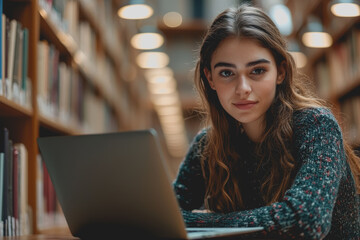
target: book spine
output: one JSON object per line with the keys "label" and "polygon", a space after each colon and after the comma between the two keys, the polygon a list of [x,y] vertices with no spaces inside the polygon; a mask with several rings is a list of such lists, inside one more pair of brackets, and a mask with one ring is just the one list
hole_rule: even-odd
{"label": "book spine", "polygon": [[0,227],[0,236],[10,236],[25,235],[30,233],[30,223],[28,207],[27,175],[27,151],[25,145],[21,143],[14,143],[9,137],[9,132],[7,128],[3,128],[1,132],[0,147],[0,205],[1,207],[0,212],[1,216]]}
{"label": "book spine", "polygon": [[3,6],[2,0],[0,0],[0,17],[1,15],[0,24],[0,31],[1,35],[0,40],[0,95],[4,94],[3,93],[2,87],[2,83],[4,75],[3,68],[4,60],[2,56],[3,56],[4,47],[3,42],[4,31],[4,27],[3,20],[4,22],[3,8],[2,4]]}

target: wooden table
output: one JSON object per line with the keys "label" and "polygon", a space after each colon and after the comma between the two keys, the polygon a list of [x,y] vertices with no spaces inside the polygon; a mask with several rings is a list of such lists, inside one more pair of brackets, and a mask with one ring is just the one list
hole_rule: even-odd
{"label": "wooden table", "polygon": [[38,235],[32,235],[22,236],[4,237],[1,239],[5,240],[81,240],[78,238],[74,237],[70,235],[50,235],[40,234]]}

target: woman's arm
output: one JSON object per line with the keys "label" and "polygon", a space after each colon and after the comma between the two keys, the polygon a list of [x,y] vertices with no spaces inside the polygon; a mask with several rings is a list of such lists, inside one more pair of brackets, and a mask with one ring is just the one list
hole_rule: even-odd
{"label": "woman's arm", "polygon": [[251,210],[225,214],[211,213],[193,213],[189,211],[183,211],[183,215],[187,226],[194,226],[203,227],[208,226],[215,227],[245,227],[260,226],[264,227],[266,231],[278,235],[301,237],[312,239],[321,239],[328,233],[331,227],[332,213],[336,200],[339,184],[343,174],[346,160],[342,142],[342,135],[339,126],[329,111],[319,112],[321,110],[316,110],[307,115],[294,131],[296,135],[295,144],[298,150],[295,156],[302,164],[292,186],[286,193],[282,201],[263,207]]}
{"label": "woman's arm", "polygon": [[206,130],[202,130],[194,139],[190,146],[189,150],[184,160],[180,166],[178,174],[176,179],[173,184],[173,185],[180,207],[185,210],[191,210],[200,208],[203,204],[204,200],[205,189],[205,185],[201,167],[200,158],[201,153],[203,149],[205,138]]}

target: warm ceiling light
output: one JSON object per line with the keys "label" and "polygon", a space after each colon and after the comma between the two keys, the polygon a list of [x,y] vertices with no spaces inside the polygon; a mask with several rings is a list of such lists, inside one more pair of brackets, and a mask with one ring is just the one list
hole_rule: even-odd
{"label": "warm ceiling light", "polygon": [[176,12],[169,12],[165,14],[163,18],[164,24],[169,27],[173,27],[172,28],[180,26],[182,23],[182,15],[180,13]]}
{"label": "warm ceiling light", "polygon": [[173,124],[178,123],[182,123],[183,119],[184,118],[180,115],[168,115],[166,116],[162,116],[160,119],[161,123],[169,123]]}
{"label": "warm ceiling light", "polygon": [[307,32],[303,34],[302,39],[303,42],[305,46],[313,48],[326,48],[331,46],[332,44],[332,39],[331,35],[325,32]]}
{"label": "warm ceiling light", "polygon": [[163,67],[165,68],[149,69],[145,72],[145,77],[148,79],[154,79],[156,77],[173,77],[174,75],[173,71],[172,69],[168,67]]}
{"label": "warm ceiling light", "polygon": [[164,107],[160,107],[156,108],[156,110],[158,114],[158,115],[162,116],[163,115],[170,115],[179,114],[181,113],[180,108],[179,106],[162,106]]}
{"label": "warm ceiling light", "polygon": [[289,9],[283,4],[276,4],[270,8],[269,13],[270,18],[272,19],[278,28],[280,32],[280,33],[287,36],[291,34],[293,30],[292,26],[293,26],[291,13]]}
{"label": "warm ceiling light", "polygon": [[351,0],[335,0],[337,1],[333,1],[331,7],[331,11],[335,16],[342,17],[355,17],[360,16],[360,7],[358,2]]}
{"label": "warm ceiling light", "polygon": [[178,98],[177,94],[170,94],[168,95],[153,95],[152,98],[152,102],[153,102],[155,106],[171,106],[179,103],[179,96]]}
{"label": "warm ceiling light", "polygon": [[176,84],[175,80],[171,80],[173,81],[169,81],[163,84],[162,83],[158,84],[148,84],[148,87],[151,93],[154,94],[170,94],[176,92]]}
{"label": "warm ceiling light", "polygon": [[134,35],[131,40],[131,43],[134,48],[144,50],[155,49],[161,47],[164,42],[164,39],[162,35],[158,33],[139,33],[135,35]]}
{"label": "warm ceiling light", "polygon": [[162,52],[143,52],[138,55],[136,60],[138,65],[142,68],[161,68],[165,67],[169,62],[169,59],[168,55]]}
{"label": "warm ceiling light", "polygon": [[118,16],[125,19],[145,19],[150,17],[153,13],[153,9],[148,5],[140,3],[131,3],[130,1],[130,4],[123,7],[118,10]]}
{"label": "warm ceiling light", "polygon": [[324,31],[323,26],[321,22],[317,17],[313,16],[311,16],[305,28],[305,32],[302,36],[302,41],[305,46],[313,48],[326,48],[331,46],[333,41],[331,35]]}
{"label": "warm ceiling light", "polygon": [[147,78],[147,82],[153,84],[162,84],[162,85],[167,83],[173,81],[173,77],[171,76],[163,75],[165,76],[152,76]]}

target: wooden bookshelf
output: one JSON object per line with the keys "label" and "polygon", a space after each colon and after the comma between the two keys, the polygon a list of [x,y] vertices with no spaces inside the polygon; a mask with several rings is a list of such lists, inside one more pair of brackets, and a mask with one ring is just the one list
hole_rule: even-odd
{"label": "wooden bookshelf", "polygon": [[40,125],[45,127],[52,131],[62,135],[78,135],[83,133],[81,130],[74,125],[75,126],[67,126],[64,124],[60,123],[57,121],[48,117],[42,116],[40,113],[39,115],[39,119]]}
{"label": "wooden bookshelf", "polygon": [[[291,37],[296,39],[301,44],[302,33],[309,16],[314,15],[320,18],[325,30],[332,36],[333,44],[328,48],[309,48],[302,46],[304,51],[308,58],[308,63],[303,71],[314,79],[320,93],[334,108],[334,112],[345,132],[345,136],[356,149],[360,146],[360,109],[357,101],[358,101],[360,90],[360,72],[357,67],[360,63],[359,55],[360,45],[360,17],[336,17],[330,12],[330,0],[306,0],[301,3],[297,1],[288,1],[287,4],[293,15],[293,20],[295,23],[295,29]],[[353,136],[355,132],[358,136]]]}
{"label": "wooden bookshelf", "polygon": [[[28,153],[28,203],[31,208],[31,233],[63,233],[64,227],[55,225],[41,230],[37,227],[38,217],[38,207],[37,188],[39,173],[37,158],[39,153],[36,141],[38,137],[61,135],[75,135],[87,133],[83,125],[91,122],[84,122],[87,116],[95,116],[81,113],[77,122],[64,122],[58,118],[58,111],[54,111],[55,117],[44,113],[40,106],[38,97],[40,93],[38,88],[40,84],[38,63],[39,51],[38,44],[39,40],[45,40],[59,52],[59,62],[64,63],[78,78],[85,90],[72,97],[87,93],[96,104],[108,110],[104,112],[105,124],[111,123],[111,128],[103,127],[104,131],[115,131],[149,127],[143,119],[151,116],[147,116],[134,108],[147,105],[146,98],[137,98],[141,95],[139,88],[141,84],[135,81],[129,82],[123,77],[137,74],[136,78],[141,78],[141,73],[136,67],[133,49],[130,46],[128,41],[116,41],[120,38],[128,39],[131,32],[126,24],[120,24],[115,17],[116,13],[115,4],[111,1],[112,13],[111,24],[105,21],[98,21],[98,11],[105,13],[104,5],[106,1],[91,0],[96,6],[96,12],[87,9],[89,1],[77,0],[55,0],[46,2],[59,1],[60,6],[71,1],[76,5],[77,21],[82,21],[88,23],[95,36],[96,46],[95,55],[90,57],[83,53],[78,38],[54,22],[53,9],[44,8],[42,0],[2,0],[3,12],[7,18],[16,20],[24,28],[28,29],[28,68],[27,75],[31,85],[29,89],[31,96],[30,101],[25,101],[26,105],[16,102],[7,96],[0,95],[0,126],[8,129],[10,138],[14,143],[21,142],[26,146]],[[106,74],[99,73],[96,67],[103,57],[106,62]],[[89,98],[84,97],[79,101],[79,105],[86,105],[88,109],[92,108]],[[111,31],[115,38],[110,40],[107,31]],[[108,76],[112,77],[112,81],[106,81]],[[131,118],[126,116],[131,109]],[[127,50],[126,54],[122,53],[123,48]],[[123,68],[129,65],[133,68]]]}
{"label": "wooden bookshelf", "polygon": [[29,109],[17,103],[6,98],[7,97],[0,96],[0,107],[1,111],[0,116],[11,117],[9,116],[16,117],[31,117],[33,116],[33,112]]}
{"label": "wooden bookshelf", "polygon": [[[341,23],[334,27],[328,30],[333,39],[333,42],[336,44],[339,40],[341,38],[357,23],[359,23],[360,19],[360,17],[353,17],[355,18],[336,19],[337,22],[341,21]],[[327,53],[328,49],[324,48],[320,49],[314,49],[313,51],[309,52],[308,62],[307,66],[312,66],[323,56]]]}

